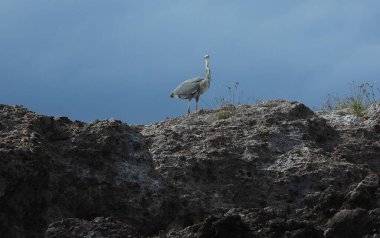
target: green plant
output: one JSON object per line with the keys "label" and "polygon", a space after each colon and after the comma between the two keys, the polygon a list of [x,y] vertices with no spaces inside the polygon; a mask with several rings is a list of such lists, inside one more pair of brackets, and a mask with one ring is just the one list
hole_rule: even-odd
{"label": "green plant", "polygon": [[363,101],[357,100],[353,100],[351,103],[350,108],[353,114],[357,116],[358,117],[363,117],[368,106],[363,103]]}
{"label": "green plant", "polygon": [[[329,94],[322,107],[322,110],[327,111],[337,110],[342,109],[348,109],[350,112],[358,117],[363,117],[365,114],[365,112],[370,105],[377,102],[374,88],[374,84],[364,83],[356,85],[354,81],[352,81],[350,89],[350,95],[347,97],[342,99],[336,95]],[[379,88],[376,90],[380,92]]]}
{"label": "green plant", "polygon": [[237,99],[238,92],[239,82],[235,82],[233,86],[226,86],[228,90],[228,100],[224,97],[218,98],[214,98],[213,100],[214,106],[220,110],[216,113],[217,120],[226,119],[236,114],[236,106],[240,104]]}
{"label": "green plant", "polygon": [[233,114],[233,112],[232,111],[228,111],[222,110],[223,111],[219,111],[217,114],[217,119],[220,120],[226,119],[232,116]]}

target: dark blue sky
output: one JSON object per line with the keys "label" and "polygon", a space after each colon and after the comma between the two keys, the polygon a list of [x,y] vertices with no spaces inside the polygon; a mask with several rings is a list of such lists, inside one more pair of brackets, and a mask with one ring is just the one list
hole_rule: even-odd
{"label": "dark blue sky", "polygon": [[228,87],[239,81],[238,93],[242,101],[277,99],[299,100],[311,107],[320,107],[328,93],[337,93],[343,96],[348,93],[350,81],[374,83],[379,88],[380,62],[380,1],[374,0],[361,1],[343,0],[306,1],[242,0],[233,1],[219,0],[163,0],[159,1],[145,0],[0,0],[0,103],[11,104],[21,104],[36,112],[49,115],[66,115],[73,119],[88,121],[113,117],[134,124],[145,124],[184,114],[187,110],[187,102],[170,98],[169,94],[181,81],[197,76],[204,76],[204,66],[203,55],[210,54],[210,66],[212,73],[211,88],[202,97],[201,106],[206,108],[215,107],[215,99],[224,98],[229,99]]}

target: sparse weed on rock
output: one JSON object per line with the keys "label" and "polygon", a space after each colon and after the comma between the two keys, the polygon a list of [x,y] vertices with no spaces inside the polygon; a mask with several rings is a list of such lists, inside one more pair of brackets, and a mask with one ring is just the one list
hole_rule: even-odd
{"label": "sparse weed on rock", "polygon": [[360,118],[364,116],[366,111],[369,106],[377,102],[378,102],[378,95],[374,92],[380,92],[379,88],[375,89],[373,84],[367,83],[357,84],[353,80],[351,84],[350,94],[348,97],[342,98],[336,95],[329,94],[326,99],[322,107],[322,111],[330,111],[344,109],[348,109],[350,113]]}

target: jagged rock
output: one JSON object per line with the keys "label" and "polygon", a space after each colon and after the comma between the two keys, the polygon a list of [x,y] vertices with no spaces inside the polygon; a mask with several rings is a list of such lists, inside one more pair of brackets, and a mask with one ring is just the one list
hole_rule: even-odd
{"label": "jagged rock", "polygon": [[249,230],[248,226],[244,223],[243,223],[239,215],[232,216],[214,217],[209,217],[202,222],[189,227],[181,231],[172,232],[168,234],[168,237],[175,238],[189,237],[200,238],[227,238],[231,237],[242,238],[250,238],[254,236]]}
{"label": "jagged rock", "polygon": [[3,126],[0,132],[0,231],[3,237],[42,237],[47,225],[65,218],[74,217],[89,219],[100,216],[113,216],[148,232],[154,232],[167,224],[176,212],[176,194],[154,169],[149,152],[144,143],[144,138],[134,129],[118,121],[95,121],[91,123],[73,122],[66,117],[55,118],[38,115],[23,108],[0,105],[0,120]]}
{"label": "jagged rock", "polygon": [[335,214],[329,221],[327,225],[330,231],[326,232],[326,237],[343,238],[350,237],[354,238],[358,238],[371,231],[370,228],[370,218],[367,210],[358,208],[353,210],[342,210]]}
{"label": "jagged rock", "polygon": [[[370,219],[371,221],[372,232],[380,236],[380,208],[377,208],[370,211],[369,212]],[[375,235],[374,236],[375,238]]]}
{"label": "jagged rock", "polygon": [[[356,227],[355,236],[370,237],[378,235],[380,196],[379,180],[380,168],[380,124],[377,106],[369,109],[363,118],[357,120],[343,112],[315,113],[301,103],[276,100],[253,105],[231,106],[215,110],[203,110],[199,113],[167,120],[147,126],[129,126],[114,119],[89,123],[73,121],[66,117],[48,117],[38,115],[18,106],[13,107],[0,105],[0,234],[4,237],[42,237],[47,228],[46,236],[100,235],[104,236],[136,234],[163,238],[192,237],[224,237],[232,232],[242,237],[337,237],[347,235],[345,229]],[[352,227],[345,227],[353,222]]]}
{"label": "jagged rock", "polygon": [[[311,196],[309,193],[306,198],[305,203],[316,212],[320,212],[326,216],[328,217],[334,214],[335,214],[336,210],[339,209],[344,201],[344,197],[342,193],[336,188],[334,186],[330,186],[321,192],[312,193]],[[316,196],[312,196],[315,195],[316,193]]]}
{"label": "jagged rock", "polygon": [[321,238],[323,237],[323,233],[321,229],[315,227],[313,223],[305,220],[287,219],[284,211],[278,210],[274,210],[270,208],[266,208],[264,209],[232,209],[222,216],[220,217],[209,217],[202,222],[186,228],[182,230],[168,233],[167,238],[192,237],[252,237],[256,238],[281,237],[300,237]]}
{"label": "jagged rock", "polygon": [[249,234],[249,230],[247,226],[242,222],[240,216],[229,216],[219,219],[212,217],[208,218],[205,222],[198,230],[198,238],[226,238],[231,237],[242,238],[246,238],[251,237]]}
{"label": "jagged rock", "polygon": [[[181,211],[172,226],[184,227],[204,221],[206,216],[223,214],[231,208],[258,208],[271,207],[275,211],[286,210],[282,216],[277,215],[256,225],[243,218],[253,231],[260,225],[262,237],[277,237],[285,234],[289,236],[311,236],[320,237],[324,234],[317,224],[329,218],[345,206],[346,200],[345,194],[352,190],[352,185],[359,183],[366,175],[380,170],[375,159],[380,153],[377,142],[379,135],[370,131],[359,119],[346,124],[347,114],[339,114],[340,120],[333,112],[329,116],[320,113],[316,114],[300,103],[281,101],[271,101],[252,106],[243,106],[223,108],[216,111],[204,111],[200,113],[168,120],[139,128],[146,137],[157,171],[175,185],[181,197]],[[287,225],[288,220],[299,216],[296,211],[303,210],[302,217],[315,222],[295,230]],[[367,151],[346,149],[354,142],[356,147],[367,146]],[[368,166],[361,162],[369,159],[374,162]],[[364,137],[357,139],[358,133]],[[360,157],[362,161],[352,161]],[[369,151],[373,152],[368,156]]]}
{"label": "jagged rock", "polygon": [[376,201],[376,191],[378,190],[379,184],[379,179],[378,175],[374,174],[369,174],[358,184],[354,190],[348,193],[348,202],[354,209],[355,207],[368,208],[366,209],[377,206]]}
{"label": "jagged rock", "polygon": [[117,238],[136,238],[143,237],[135,228],[127,225],[126,224],[111,218],[97,217],[91,221],[87,221],[76,218],[69,218],[62,221],[56,222],[50,225],[46,231],[45,238],[84,238],[82,237],[91,238],[110,238],[108,237]]}
{"label": "jagged rock", "polygon": [[[302,104],[294,102],[278,101],[272,101],[252,106],[241,106],[234,108],[230,117],[225,119],[219,119],[217,114],[227,109],[222,109],[218,111],[205,111],[199,115],[192,115],[165,121],[141,128],[141,133],[146,136],[158,172],[169,180],[176,186],[182,199],[182,214],[178,214],[186,226],[200,221],[206,215],[211,215],[235,207],[255,207],[276,206],[280,204],[287,204],[291,211],[304,204],[306,195],[313,191],[321,191],[331,185],[335,187],[346,186],[363,177],[366,172],[359,166],[332,159],[331,154],[340,141],[339,133],[328,125],[327,121],[319,117]],[[351,178],[345,175],[350,172]]]}
{"label": "jagged rock", "polygon": [[342,128],[346,127],[347,128],[354,127],[360,125],[361,119],[355,115],[352,114],[349,109],[340,109],[335,111],[329,112],[318,112],[319,115],[328,121],[329,125],[330,125],[335,128]]}
{"label": "jagged rock", "polygon": [[366,112],[363,124],[370,129],[371,129],[375,130],[378,134],[380,131],[380,103],[375,103],[371,105],[370,105]]}

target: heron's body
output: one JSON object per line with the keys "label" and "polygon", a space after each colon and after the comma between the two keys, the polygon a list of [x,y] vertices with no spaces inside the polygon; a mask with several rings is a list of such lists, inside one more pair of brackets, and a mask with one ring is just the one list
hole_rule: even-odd
{"label": "heron's body", "polygon": [[196,99],[196,111],[198,111],[198,103],[200,95],[204,93],[209,88],[211,79],[211,74],[208,61],[209,57],[208,55],[205,56],[206,66],[206,77],[204,78],[200,77],[196,77],[185,81],[183,82],[178,86],[173,91],[170,96],[172,97],[189,100],[188,107],[188,113],[190,113],[190,103],[193,97],[194,98]]}

